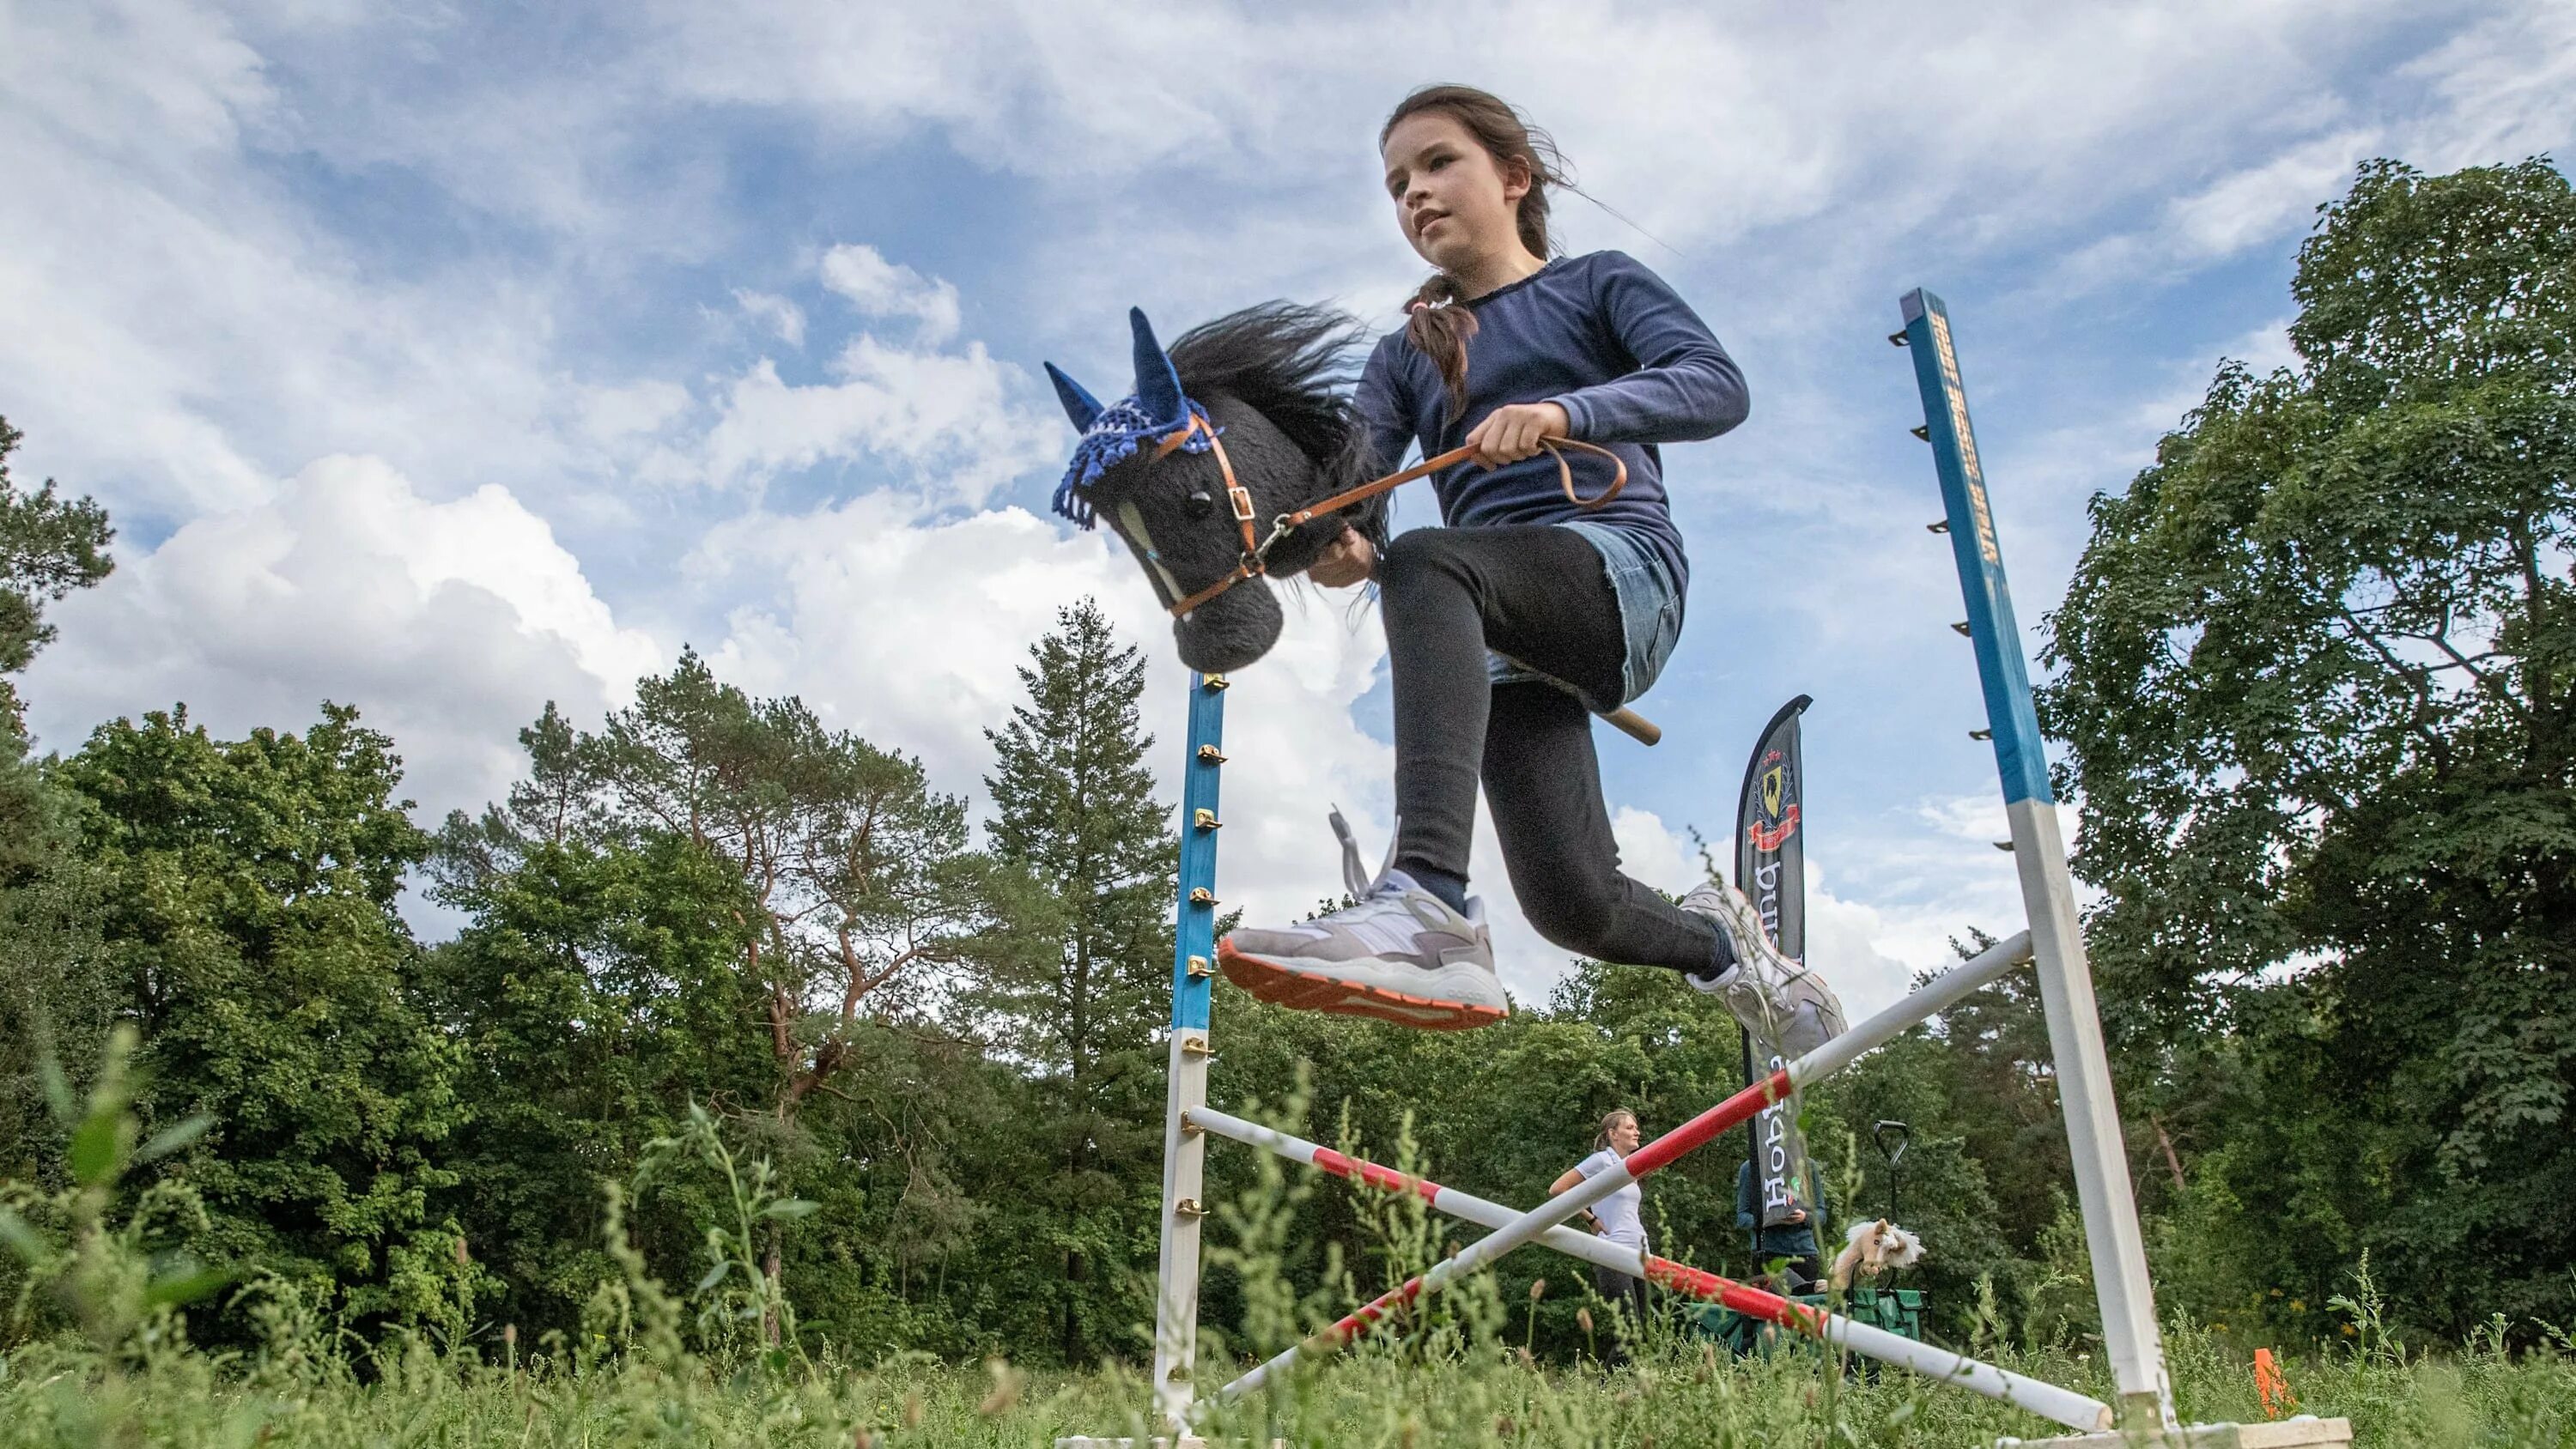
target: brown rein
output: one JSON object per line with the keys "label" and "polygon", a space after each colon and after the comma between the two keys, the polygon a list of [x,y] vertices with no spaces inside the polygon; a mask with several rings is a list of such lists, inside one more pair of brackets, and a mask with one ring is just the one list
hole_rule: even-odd
{"label": "brown rein", "polygon": [[[1462,446],[1276,518],[1267,539],[1255,538],[1253,498],[1238,480],[1217,431],[1193,413],[1184,426],[1160,440],[1152,457],[1158,462],[1180,448],[1194,433],[1205,435],[1218,462],[1243,547],[1235,569],[1212,584],[1169,606],[1175,618],[1187,615],[1241,582],[1267,574],[1268,554],[1297,529],[1324,516],[1472,458],[1476,449]],[[1555,460],[1565,497],[1579,509],[1597,509],[1618,497],[1627,482],[1626,464],[1611,449],[1569,438],[1541,439],[1540,444]],[[1561,447],[1573,447],[1611,459],[1616,470],[1612,483],[1593,499],[1579,497]]]}

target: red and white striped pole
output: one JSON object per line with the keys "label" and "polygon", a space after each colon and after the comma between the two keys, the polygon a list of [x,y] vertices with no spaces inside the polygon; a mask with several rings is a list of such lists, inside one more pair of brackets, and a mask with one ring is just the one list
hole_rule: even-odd
{"label": "red and white striped pole", "polygon": [[1259,1389],[1271,1376],[1303,1356],[1324,1356],[1338,1351],[1396,1309],[1543,1236],[1550,1229],[1746,1121],[1766,1105],[1825,1078],[2031,958],[2031,937],[2025,930],[1924,985],[1899,1002],[1630,1154],[1618,1167],[1593,1175],[1509,1222],[1298,1345],[1290,1347],[1226,1386],[1220,1396],[1230,1401]]}

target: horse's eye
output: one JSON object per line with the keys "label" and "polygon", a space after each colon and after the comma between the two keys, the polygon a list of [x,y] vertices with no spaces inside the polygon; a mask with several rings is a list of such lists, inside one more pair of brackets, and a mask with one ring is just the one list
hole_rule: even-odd
{"label": "horse's eye", "polygon": [[1191,492],[1187,497],[1189,509],[1193,517],[1202,518],[1210,516],[1215,510],[1215,501],[1212,495],[1204,490]]}

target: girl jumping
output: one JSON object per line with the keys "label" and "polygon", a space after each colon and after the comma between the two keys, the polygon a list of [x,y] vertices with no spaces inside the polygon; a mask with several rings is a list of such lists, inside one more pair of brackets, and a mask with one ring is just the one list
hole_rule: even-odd
{"label": "girl jumping", "polygon": [[[1444,526],[1400,533],[1380,556],[1360,533],[1347,530],[1308,572],[1327,587],[1378,581],[1393,677],[1398,831],[1391,862],[1357,905],[1297,926],[1232,931],[1219,950],[1228,977],[1266,1000],[1444,1030],[1486,1025],[1507,1015],[1481,902],[1466,893],[1475,801],[1481,779],[1515,894],[1530,923],[1553,944],[1601,961],[1672,967],[1793,1058],[1843,1030],[1841,1005],[1821,977],[1775,950],[1748,901],[1721,881],[1705,882],[1676,905],[1620,872],[1592,741],[1589,711],[1614,709],[1649,689],[1681,630],[1689,562],[1666,500],[1657,445],[1714,437],[1743,421],[1749,404],[1740,370],[1690,307],[1650,270],[1621,252],[1550,257],[1548,186],[1564,182],[1554,145],[1496,96],[1445,84],[1408,95],[1380,131],[1385,185],[1406,241],[1436,270],[1368,360],[1355,399],[1384,472],[1416,444],[1424,456],[1472,445],[1475,459],[1433,476]],[[1598,509],[1569,502],[1546,442],[1562,438],[1611,448],[1626,465],[1628,486]],[[1613,460],[1577,449],[1563,455],[1586,498],[1610,486]]]}

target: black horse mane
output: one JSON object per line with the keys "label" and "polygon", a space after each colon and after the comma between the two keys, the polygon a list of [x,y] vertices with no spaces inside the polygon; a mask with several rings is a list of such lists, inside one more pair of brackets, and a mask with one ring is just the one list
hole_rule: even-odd
{"label": "black horse mane", "polygon": [[[1262,414],[1317,465],[1329,494],[1365,481],[1369,464],[1364,429],[1349,396],[1359,373],[1353,357],[1365,334],[1359,321],[1335,309],[1275,301],[1252,306],[1193,328],[1172,343],[1167,351],[1184,392],[1191,397],[1229,396]],[[1373,524],[1384,509],[1372,508],[1367,517]]]}

